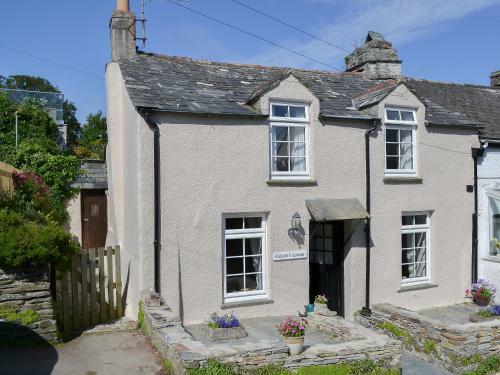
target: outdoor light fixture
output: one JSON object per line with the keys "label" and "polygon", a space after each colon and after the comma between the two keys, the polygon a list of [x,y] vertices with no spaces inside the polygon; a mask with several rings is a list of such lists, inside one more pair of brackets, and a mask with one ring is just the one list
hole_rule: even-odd
{"label": "outdoor light fixture", "polygon": [[291,224],[291,228],[289,228],[288,233],[290,237],[294,237],[298,235],[300,233],[301,225],[301,220],[300,215],[297,211],[292,217]]}

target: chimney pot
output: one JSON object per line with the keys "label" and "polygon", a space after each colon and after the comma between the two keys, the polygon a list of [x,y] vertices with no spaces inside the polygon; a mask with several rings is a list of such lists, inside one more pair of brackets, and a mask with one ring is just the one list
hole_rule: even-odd
{"label": "chimney pot", "polygon": [[130,0],[117,0],[117,10],[128,11],[130,10],[129,1]]}
{"label": "chimney pot", "polygon": [[496,88],[500,88],[500,70],[493,72],[490,75],[491,82],[491,86]]}

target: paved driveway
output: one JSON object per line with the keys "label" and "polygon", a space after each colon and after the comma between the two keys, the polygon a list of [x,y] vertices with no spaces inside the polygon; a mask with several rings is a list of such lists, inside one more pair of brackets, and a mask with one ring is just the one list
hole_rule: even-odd
{"label": "paved driveway", "polygon": [[137,331],[132,332],[120,332],[86,335],[79,337],[54,350],[53,348],[5,349],[0,349],[0,375],[46,375],[50,374],[61,375],[146,374],[165,375],[159,359],[145,338]]}

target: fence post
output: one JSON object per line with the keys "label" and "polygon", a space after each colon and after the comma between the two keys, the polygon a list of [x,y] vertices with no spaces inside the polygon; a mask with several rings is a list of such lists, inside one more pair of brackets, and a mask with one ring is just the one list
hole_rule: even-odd
{"label": "fence post", "polygon": [[99,256],[98,263],[99,261],[98,268],[99,287],[100,303],[100,315],[101,323],[105,322],[107,316],[105,296],[104,272],[104,248],[98,248],[98,255]]}
{"label": "fence post", "polygon": [[98,324],[99,319],[97,309],[97,294],[96,273],[95,275],[96,269],[96,264],[95,249],[89,249],[90,263],[90,269],[89,267],[90,275],[90,296],[91,302],[90,300],[91,312],[91,321],[92,325]]}
{"label": "fence post", "polygon": [[81,285],[82,307],[82,324],[84,328],[90,325],[89,317],[88,288],[88,280],[87,276],[88,268],[88,258],[87,254],[83,251],[81,251]]}
{"label": "fence post", "polygon": [[72,259],[71,280],[72,288],[71,292],[72,298],[72,311],[73,329],[78,331],[81,327],[80,314],[79,302],[78,287],[78,278],[77,269],[79,257],[78,255],[74,255]]}

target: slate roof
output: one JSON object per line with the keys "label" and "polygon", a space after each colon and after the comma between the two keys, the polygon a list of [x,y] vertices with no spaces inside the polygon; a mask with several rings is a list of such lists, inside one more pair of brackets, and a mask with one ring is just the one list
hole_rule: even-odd
{"label": "slate roof", "polygon": [[290,73],[312,92],[320,100],[320,118],[347,118],[372,119],[363,109],[383,99],[396,86],[402,82],[426,105],[427,123],[431,125],[468,127],[483,126],[482,137],[487,138],[500,139],[500,90],[485,86],[466,85],[404,78],[397,80],[376,81],[361,77],[359,73],[352,73],[309,70],[204,61],[181,57],[147,54],[143,53],[119,62],[129,96],[136,107],[145,107],[168,112],[254,116],[263,116],[249,104],[251,100]]}
{"label": "slate roof", "polygon": [[100,161],[87,161],[82,163],[81,167],[83,172],[82,175],[77,177],[74,182],[71,186],[78,189],[108,189],[107,174],[107,169],[105,163]]}

